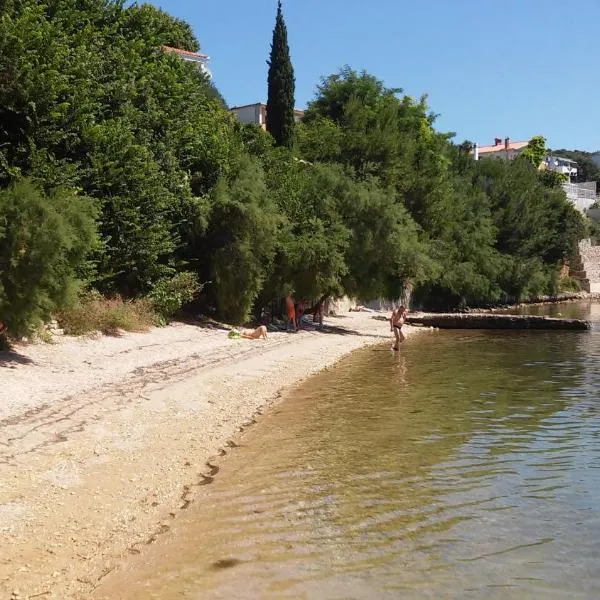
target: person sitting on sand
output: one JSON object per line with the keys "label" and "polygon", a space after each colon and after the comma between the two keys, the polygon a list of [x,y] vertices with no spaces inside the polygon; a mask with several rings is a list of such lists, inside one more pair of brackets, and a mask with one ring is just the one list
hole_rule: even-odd
{"label": "person sitting on sand", "polygon": [[265,325],[261,325],[253,330],[245,330],[240,333],[240,337],[246,339],[267,339],[267,328]]}
{"label": "person sitting on sand", "polygon": [[6,324],[4,322],[0,321],[0,335],[6,332],[7,328]]}
{"label": "person sitting on sand", "polygon": [[404,306],[400,306],[398,309],[394,309],[391,316],[390,321],[390,330],[394,332],[395,340],[395,344],[392,346],[393,350],[399,350],[399,344],[405,340],[405,336],[402,332],[402,327],[405,321],[405,318],[408,312]]}

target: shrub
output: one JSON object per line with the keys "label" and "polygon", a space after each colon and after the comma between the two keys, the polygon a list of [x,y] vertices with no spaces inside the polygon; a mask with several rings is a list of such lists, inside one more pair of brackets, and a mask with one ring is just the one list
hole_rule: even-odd
{"label": "shrub", "polygon": [[0,317],[7,325],[12,337],[29,334],[38,323],[47,321],[55,310],[69,305],[76,295],[78,284],[76,275],[78,270],[83,267],[87,254],[96,241],[95,218],[96,211],[90,199],[79,196],[74,192],[62,189],[46,194],[28,180],[22,180],[0,191]]}
{"label": "shrub", "polygon": [[581,291],[581,286],[579,281],[570,276],[560,278],[559,287],[560,292],[577,292]]}
{"label": "shrub", "polygon": [[193,301],[202,288],[198,281],[196,274],[189,272],[182,272],[169,279],[164,279],[157,282],[148,297],[153,307],[158,324],[166,324],[171,317],[176,313],[185,305]]}
{"label": "shrub", "polygon": [[145,331],[155,324],[155,316],[152,304],[149,300],[143,299],[127,301],[120,297],[104,298],[96,291],[91,291],[84,294],[76,305],[57,314],[57,321],[67,334],[80,335],[94,331],[100,331],[105,334],[116,335],[120,330],[131,331]]}

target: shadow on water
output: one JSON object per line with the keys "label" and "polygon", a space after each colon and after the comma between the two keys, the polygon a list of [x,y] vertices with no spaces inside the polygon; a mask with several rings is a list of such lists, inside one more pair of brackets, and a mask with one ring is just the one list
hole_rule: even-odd
{"label": "shadow on water", "polygon": [[400,354],[391,352],[387,346],[364,349],[307,382],[245,435],[244,446],[221,460],[221,472],[187,513],[174,522],[173,537],[137,559],[123,575],[107,579],[108,591],[127,589],[127,598],[234,597],[289,598],[531,598],[594,598],[600,596],[600,575],[596,567],[600,535],[600,458],[597,390],[600,384],[600,332],[462,332],[426,333],[405,343]]}

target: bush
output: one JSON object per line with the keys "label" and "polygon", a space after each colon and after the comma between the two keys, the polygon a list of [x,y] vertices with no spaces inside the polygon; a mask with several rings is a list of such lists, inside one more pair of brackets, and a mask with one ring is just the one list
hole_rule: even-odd
{"label": "bush", "polygon": [[58,189],[47,195],[28,180],[22,180],[0,192],[0,319],[5,322],[12,337],[18,337],[29,334],[39,322],[46,322],[54,311],[69,305],[76,295],[78,285],[76,273],[84,266],[87,254],[96,241],[95,217],[96,212],[90,199],[82,197],[71,191]]}
{"label": "bush", "polygon": [[127,301],[120,297],[104,298],[97,292],[93,291],[84,294],[76,305],[57,314],[57,321],[67,334],[74,335],[80,335],[94,331],[99,331],[108,335],[116,335],[120,330],[131,331],[145,331],[155,324],[156,319],[152,303],[146,299]]}
{"label": "bush", "polygon": [[201,290],[203,286],[199,284],[196,274],[189,272],[182,272],[169,279],[164,279],[157,282],[148,297],[153,307],[158,324],[166,324],[172,316],[176,313],[184,306],[192,302]]}
{"label": "bush", "polygon": [[560,279],[559,284],[559,288],[560,292],[577,292],[581,291],[581,286],[578,280],[577,280],[572,277],[568,276]]}

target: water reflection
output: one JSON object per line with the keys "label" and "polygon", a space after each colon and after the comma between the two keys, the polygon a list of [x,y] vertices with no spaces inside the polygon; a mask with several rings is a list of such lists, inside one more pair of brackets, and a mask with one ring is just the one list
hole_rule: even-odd
{"label": "water reflection", "polygon": [[221,461],[222,470],[199,503],[174,524],[173,534],[133,562],[130,570],[109,580],[99,592],[113,598],[595,598],[600,596],[600,454],[597,391],[599,383],[600,336],[594,333],[540,332],[443,332],[408,341],[399,355],[382,346],[357,353],[333,369],[314,378],[249,432],[242,447]]}

